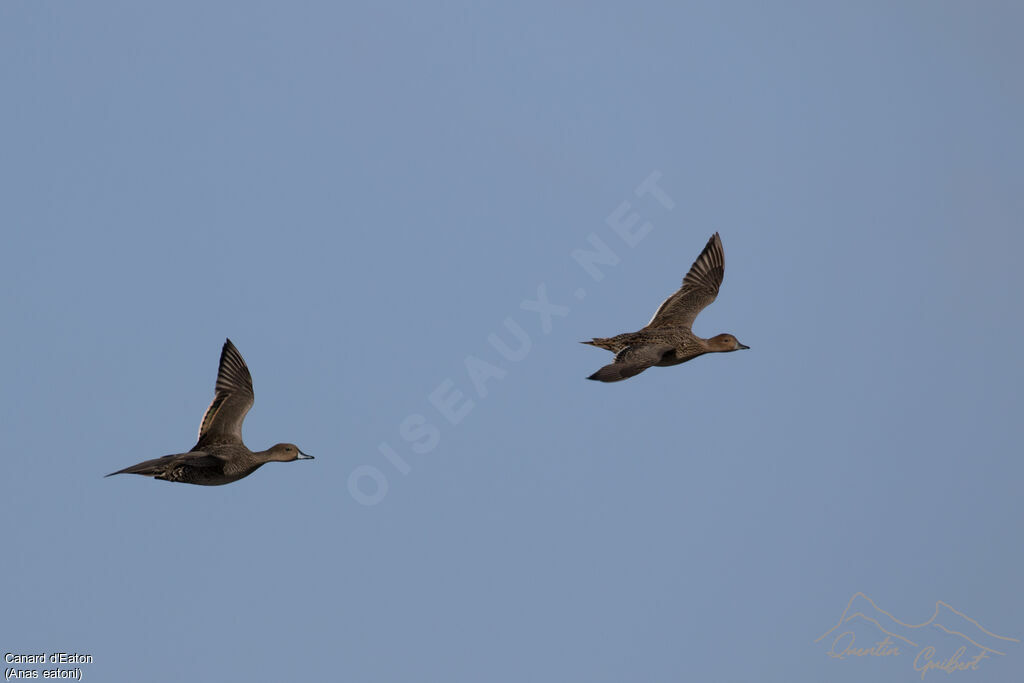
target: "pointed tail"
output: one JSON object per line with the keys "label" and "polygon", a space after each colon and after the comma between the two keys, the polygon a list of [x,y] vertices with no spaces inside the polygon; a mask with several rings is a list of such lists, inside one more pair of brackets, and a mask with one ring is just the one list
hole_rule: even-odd
{"label": "pointed tail", "polygon": [[616,344],[614,338],[593,338],[592,340],[579,342],[580,343],[593,346],[614,352],[618,352],[623,346],[619,344]]}

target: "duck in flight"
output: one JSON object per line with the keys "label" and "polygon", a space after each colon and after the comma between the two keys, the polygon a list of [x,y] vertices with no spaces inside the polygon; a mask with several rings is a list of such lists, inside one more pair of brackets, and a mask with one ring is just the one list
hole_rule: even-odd
{"label": "duck in flight", "polygon": [[596,338],[582,343],[599,347],[617,353],[614,362],[603,367],[587,378],[604,382],[615,382],[637,375],[652,366],[668,366],[680,364],[709,352],[728,352],[750,348],[740,343],[732,334],[722,334],[706,339],[696,336],[690,329],[698,314],[715,300],[724,276],[724,253],[720,235],[715,232],[684,278],[680,289],[665,300],[645,327],[636,332],[620,334],[610,338]]}
{"label": "duck in flight", "polygon": [[291,443],[280,443],[265,451],[253,452],[244,445],[241,432],[243,420],[255,401],[251,375],[241,355],[228,338],[222,348],[214,398],[203,416],[196,445],[188,452],[145,461],[110,474],[133,473],[168,481],[205,485],[221,485],[236,481],[250,474],[267,462],[274,461],[286,462],[313,458]]}

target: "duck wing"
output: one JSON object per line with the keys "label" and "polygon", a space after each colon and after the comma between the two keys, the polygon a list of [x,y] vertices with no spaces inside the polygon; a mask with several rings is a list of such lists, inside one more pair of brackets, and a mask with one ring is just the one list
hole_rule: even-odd
{"label": "duck wing", "polygon": [[254,403],[254,395],[251,375],[241,355],[231,341],[227,339],[222,349],[217,380],[215,387],[215,396],[203,416],[199,431],[199,438],[193,451],[201,450],[202,445],[212,443],[233,443],[242,444],[242,424],[246,415]]}
{"label": "duck wing", "polygon": [[690,328],[698,314],[716,299],[724,274],[724,251],[719,234],[716,232],[710,239],[685,276],[680,289],[665,300],[658,309],[647,326],[655,328],[668,327],[683,327]]}
{"label": "duck wing", "polygon": [[636,375],[648,368],[660,362],[667,353],[672,353],[674,346],[667,344],[630,345],[618,353],[613,363],[606,365],[590,376],[587,379],[605,382],[614,382],[623,380]]}

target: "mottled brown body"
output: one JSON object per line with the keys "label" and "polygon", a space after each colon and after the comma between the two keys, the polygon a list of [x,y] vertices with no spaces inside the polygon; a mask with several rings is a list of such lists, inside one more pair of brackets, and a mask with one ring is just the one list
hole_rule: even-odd
{"label": "mottled brown body", "polygon": [[712,352],[728,352],[748,348],[730,334],[721,334],[709,339],[703,339],[692,332],[691,326],[697,315],[716,298],[724,273],[724,253],[719,235],[715,233],[683,279],[682,287],[663,302],[648,325],[636,332],[620,334],[610,338],[595,338],[584,343],[608,350],[617,354],[614,362],[605,366],[588,378],[606,382],[619,381],[635,375],[652,366],[668,366],[680,364],[704,354]]}
{"label": "mottled brown body", "polygon": [[169,455],[139,463],[110,474],[132,473],[168,481],[201,485],[222,485],[236,481],[250,474],[267,462],[276,461],[284,462],[313,458],[291,443],[280,443],[265,451],[253,452],[244,445],[241,433],[242,424],[254,401],[251,375],[242,357],[230,340],[226,340],[222,350],[214,398],[202,418],[197,443],[189,452]]}

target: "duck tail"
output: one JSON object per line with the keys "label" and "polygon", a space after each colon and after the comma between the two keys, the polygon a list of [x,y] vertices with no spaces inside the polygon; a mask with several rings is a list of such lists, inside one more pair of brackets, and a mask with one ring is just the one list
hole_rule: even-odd
{"label": "duck tail", "polygon": [[141,463],[143,464],[128,467],[103,476],[107,477],[127,473],[138,474],[146,476],[155,476],[158,472],[156,469],[150,466],[146,468],[147,463]]}
{"label": "duck tail", "polygon": [[105,475],[107,477],[125,473],[147,476],[156,476],[162,474],[166,469],[169,459],[173,456],[166,456],[164,457],[142,462]]}
{"label": "duck tail", "polygon": [[581,343],[612,351],[616,350],[615,346],[611,338],[593,338],[592,340],[579,342]]}

